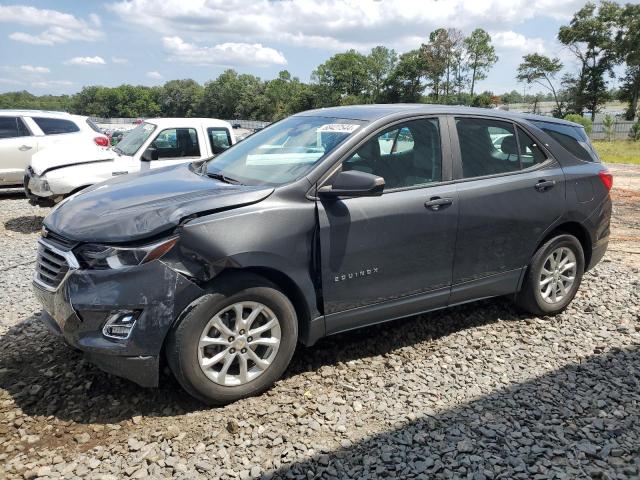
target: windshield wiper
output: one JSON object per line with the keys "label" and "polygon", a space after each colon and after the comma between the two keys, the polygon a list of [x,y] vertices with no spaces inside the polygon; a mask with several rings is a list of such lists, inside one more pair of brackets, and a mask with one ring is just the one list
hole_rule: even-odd
{"label": "windshield wiper", "polygon": [[123,155],[124,153],[121,149],[116,146],[115,146],[111,148],[113,149],[112,150],[116,152],[119,155]]}
{"label": "windshield wiper", "polygon": [[225,183],[237,185],[243,185],[242,183],[237,180],[224,175],[222,173],[218,172],[212,173],[214,172],[207,172],[206,174],[208,177],[213,178],[217,180],[219,180]]}

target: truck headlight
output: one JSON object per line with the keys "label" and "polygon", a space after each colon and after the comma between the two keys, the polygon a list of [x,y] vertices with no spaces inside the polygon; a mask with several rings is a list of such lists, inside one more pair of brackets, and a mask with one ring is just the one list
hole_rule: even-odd
{"label": "truck headlight", "polygon": [[160,258],[170,251],[178,241],[178,237],[173,237],[155,243],[133,247],[124,247],[94,244],[84,244],[73,251],[79,260],[82,267],[93,269],[119,269],[144,264]]}

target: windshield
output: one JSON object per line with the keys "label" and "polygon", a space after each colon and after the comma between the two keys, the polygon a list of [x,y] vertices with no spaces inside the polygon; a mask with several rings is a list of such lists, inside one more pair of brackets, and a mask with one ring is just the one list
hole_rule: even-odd
{"label": "windshield", "polygon": [[294,181],[305,175],[326,155],[334,149],[349,136],[358,130],[365,122],[356,120],[322,117],[293,116],[276,123],[269,127],[256,133],[209,161],[207,167],[207,174],[221,174],[245,184],[257,184],[280,185]]}
{"label": "windshield", "polygon": [[124,155],[131,156],[135,154],[149,137],[155,128],[155,125],[148,123],[143,123],[135,128],[125,133],[120,141],[114,150]]}

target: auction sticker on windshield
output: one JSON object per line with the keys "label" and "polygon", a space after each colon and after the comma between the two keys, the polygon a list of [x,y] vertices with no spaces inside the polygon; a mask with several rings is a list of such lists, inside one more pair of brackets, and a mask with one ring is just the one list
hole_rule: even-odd
{"label": "auction sticker on windshield", "polygon": [[332,124],[326,124],[320,127],[315,131],[320,132],[326,132],[347,133],[351,133],[360,127],[360,125],[352,124],[341,124],[336,123]]}

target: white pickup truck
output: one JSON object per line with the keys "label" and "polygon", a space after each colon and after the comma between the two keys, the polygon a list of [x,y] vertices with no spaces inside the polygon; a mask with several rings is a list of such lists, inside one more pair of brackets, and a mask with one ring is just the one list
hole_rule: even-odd
{"label": "white pickup truck", "polygon": [[65,197],[89,186],[119,175],[209,158],[225,150],[235,143],[235,137],[231,124],[222,120],[203,118],[160,118],[146,120],[135,128],[126,133],[118,145],[107,150],[91,147],[73,149],[52,147],[33,155],[24,179],[25,191],[32,203],[45,204],[57,203]]}

